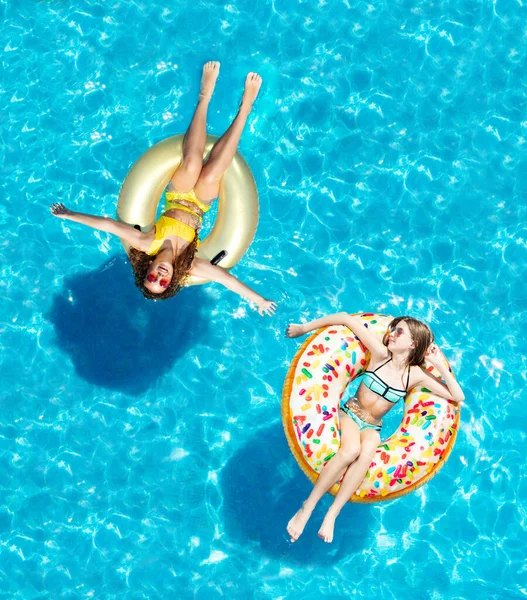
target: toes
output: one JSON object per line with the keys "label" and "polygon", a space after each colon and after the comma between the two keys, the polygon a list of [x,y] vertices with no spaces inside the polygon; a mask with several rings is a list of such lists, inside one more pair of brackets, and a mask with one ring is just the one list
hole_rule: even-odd
{"label": "toes", "polygon": [[332,536],[331,534],[327,534],[324,532],[319,530],[318,537],[326,543],[331,543],[332,541]]}
{"label": "toes", "polygon": [[210,61],[206,63],[205,64],[203,68],[204,72],[219,71],[220,63],[219,61]]}

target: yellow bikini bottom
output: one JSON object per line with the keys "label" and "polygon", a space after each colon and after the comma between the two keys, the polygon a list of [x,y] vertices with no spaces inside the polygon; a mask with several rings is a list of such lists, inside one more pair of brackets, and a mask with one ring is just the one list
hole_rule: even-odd
{"label": "yellow bikini bottom", "polygon": [[197,217],[202,221],[202,215],[194,211],[189,207],[179,203],[178,200],[183,200],[195,205],[198,208],[204,213],[208,211],[211,207],[210,204],[203,204],[196,196],[194,190],[189,191],[185,193],[181,192],[166,192],[165,197],[165,202],[164,212],[173,209],[183,210]]}

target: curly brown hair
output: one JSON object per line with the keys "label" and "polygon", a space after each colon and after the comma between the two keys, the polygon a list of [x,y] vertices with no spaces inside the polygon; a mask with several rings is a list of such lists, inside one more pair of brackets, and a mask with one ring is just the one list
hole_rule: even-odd
{"label": "curly brown hair", "polygon": [[401,316],[393,319],[388,326],[387,332],[383,335],[383,344],[388,347],[388,339],[391,331],[395,329],[400,321],[404,321],[408,326],[412,340],[415,343],[414,348],[412,348],[406,361],[406,366],[412,366],[414,365],[422,367],[425,365],[425,359],[426,353],[429,347],[434,341],[434,335],[428,326],[422,322],[410,316]]}
{"label": "curly brown hair", "polygon": [[168,299],[176,295],[181,289],[185,285],[185,281],[189,274],[197,251],[198,237],[197,234],[194,239],[173,261],[173,274],[169,286],[162,293],[158,294],[153,293],[145,287],[144,283],[150,266],[154,259],[155,255],[149,255],[135,248],[130,248],[129,253],[129,258],[134,274],[136,284],[146,299],[154,300],[161,300]]}

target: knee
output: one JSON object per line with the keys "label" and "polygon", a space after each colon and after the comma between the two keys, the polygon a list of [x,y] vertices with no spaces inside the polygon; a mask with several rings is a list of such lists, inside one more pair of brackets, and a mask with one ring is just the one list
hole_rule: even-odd
{"label": "knee", "polygon": [[359,457],[361,450],[360,446],[347,446],[339,448],[338,455],[341,460],[347,464],[351,464],[353,462]]}
{"label": "knee", "polygon": [[221,178],[221,174],[217,173],[214,168],[207,165],[205,165],[202,170],[200,176],[200,180],[206,184],[214,184],[218,182]]}
{"label": "knee", "polygon": [[185,156],[183,162],[183,166],[185,170],[188,174],[193,176],[197,179],[201,172],[203,165],[202,161],[202,157],[196,154],[190,154]]}
{"label": "knee", "polygon": [[360,448],[358,458],[362,461],[371,461],[371,460],[375,454],[377,448],[377,444],[363,443]]}

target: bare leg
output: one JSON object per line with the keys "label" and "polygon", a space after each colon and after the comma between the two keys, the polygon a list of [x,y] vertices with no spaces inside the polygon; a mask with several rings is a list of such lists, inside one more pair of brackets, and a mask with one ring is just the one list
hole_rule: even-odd
{"label": "bare leg", "polygon": [[349,468],[343,480],[332,504],[328,510],[318,533],[319,537],[329,544],[333,539],[334,524],[337,517],[344,505],[348,502],[363,480],[369,468],[371,461],[380,442],[380,437],[379,432],[371,429],[366,429],[361,432],[361,450],[357,459]]}
{"label": "bare leg", "polygon": [[220,62],[210,61],[204,65],[198,103],[183,142],[183,160],[172,177],[169,189],[185,192],[190,191],[195,185],[201,172],[203,164],[203,157],[206,141],[206,120],[208,107],[219,72]]}
{"label": "bare leg", "polygon": [[310,495],[299,510],[288,523],[287,530],[293,543],[299,538],[316,505],[320,499],[342,476],[351,463],[355,461],[359,455],[360,451],[360,433],[359,429],[352,419],[341,412],[340,414],[341,440],[341,445],[337,453],[330,459],[321,472]]}
{"label": "bare leg", "polygon": [[253,103],[261,86],[262,79],[257,73],[249,73],[246,79],[243,97],[237,116],[222,137],[216,142],[195,186],[195,193],[199,200],[205,203],[210,203],[218,196],[221,178],[229,166],[237,150],[238,144],[247,119],[251,111]]}

